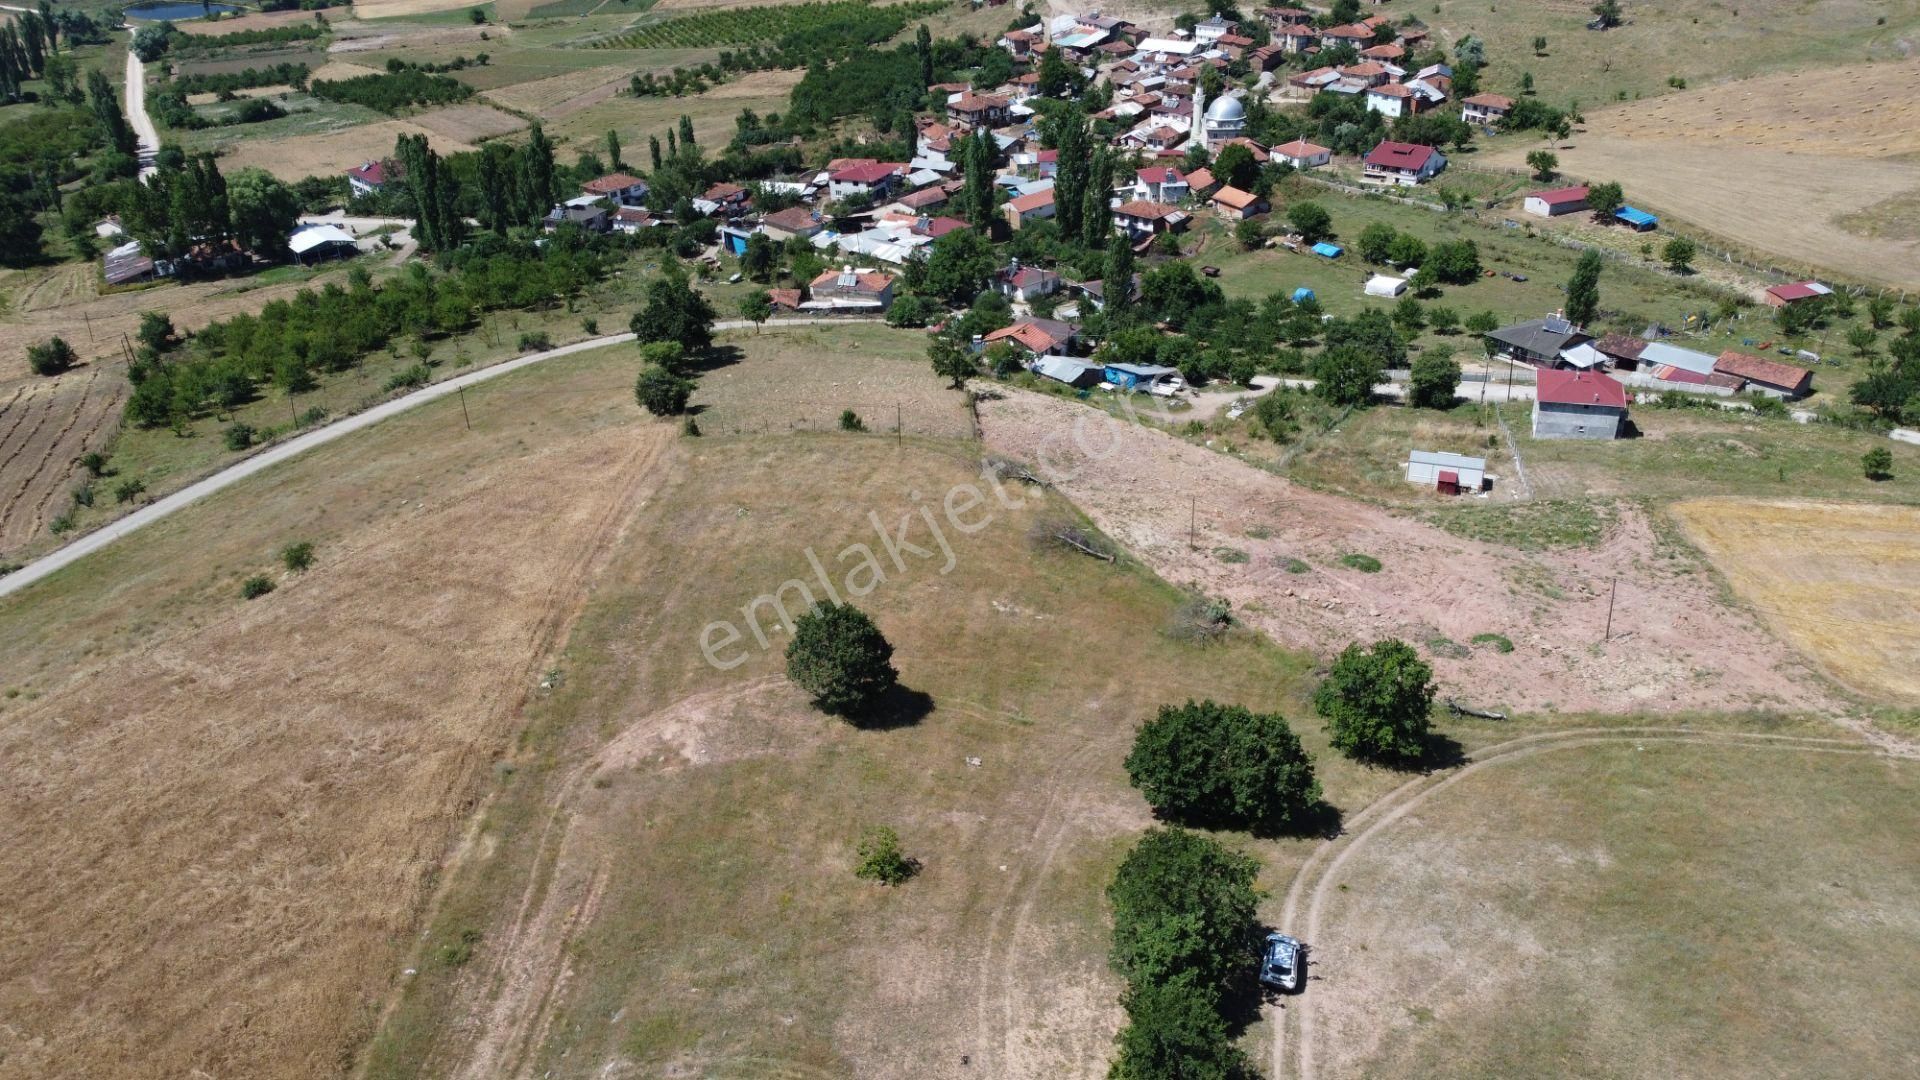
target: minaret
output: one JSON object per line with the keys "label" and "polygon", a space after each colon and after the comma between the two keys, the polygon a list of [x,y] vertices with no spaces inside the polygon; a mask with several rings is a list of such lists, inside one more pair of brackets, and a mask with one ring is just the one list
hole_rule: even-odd
{"label": "minaret", "polygon": [[1203,124],[1204,116],[1205,94],[1200,83],[1196,80],[1194,88],[1193,111],[1189,144],[1197,143],[1201,145],[1206,145],[1206,137]]}

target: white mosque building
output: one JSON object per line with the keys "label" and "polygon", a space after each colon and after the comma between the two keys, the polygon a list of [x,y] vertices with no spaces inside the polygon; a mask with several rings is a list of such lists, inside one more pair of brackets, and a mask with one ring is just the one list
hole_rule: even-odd
{"label": "white mosque building", "polygon": [[1196,90],[1193,107],[1193,132],[1195,137],[1202,138],[1209,151],[1216,150],[1227,141],[1243,136],[1246,124],[1246,109],[1238,98],[1231,95],[1224,95],[1207,105],[1204,93]]}

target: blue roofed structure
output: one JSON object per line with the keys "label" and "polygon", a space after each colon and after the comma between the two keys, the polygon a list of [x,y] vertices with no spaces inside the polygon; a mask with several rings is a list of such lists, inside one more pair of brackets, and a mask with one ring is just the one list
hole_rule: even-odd
{"label": "blue roofed structure", "polygon": [[1326,242],[1321,242],[1313,245],[1311,250],[1316,254],[1329,258],[1338,258],[1343,252],[1343,248],[1338,245]]}
{"label": "blue roofed structure", "polygon": [[1614,217],[1637,231],[1649,231],[1657,227],[1658,221],[1656,216],[1631,206],[1623,206],[1615,212]]}

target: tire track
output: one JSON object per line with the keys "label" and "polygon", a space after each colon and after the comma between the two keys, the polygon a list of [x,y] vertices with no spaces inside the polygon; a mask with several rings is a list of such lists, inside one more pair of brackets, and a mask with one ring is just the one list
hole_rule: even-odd
{"label": "tire track", "polygon": [[[1436,794],[1488,766],[1544,753],[1618,743],[1650,741],[1715,745],[1730,749],[1773,749],[1890,757],[1911,757],[1849,739],[1660,727],[1586,728],[1524,736],[1482,749],[1462,768],[1415,777],[1355,814],[1343,836],[1315,850],[1292,880],[1282,910],[1282,926],[1300,926],[1299,936],[1311,946],[1318,939],[1322,915],[1338,869],[1359,849]],[[1314,1080],[1314,994],[1306,991],[1289,999],[1291,1006],[1275,1025],[1269,1072],[1277,1079],[1288,1074],[1288,1047],[1294,1047],[1294,1075],[1301,1080]],[[1302,902],[1307,903],[1304,925],[1299,921]],[[1308,958],[1309,981],[1314,961]]]}

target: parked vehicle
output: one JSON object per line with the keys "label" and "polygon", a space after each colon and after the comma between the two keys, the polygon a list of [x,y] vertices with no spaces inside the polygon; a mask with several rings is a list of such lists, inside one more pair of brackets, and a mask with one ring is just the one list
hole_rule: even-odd
{"label": "parked vehicle", "polygon": [[1287,994],[1299,988],[1304,948],[1296,938],[1275,932],[1267,936],[1258,980],[1264,986]]}

